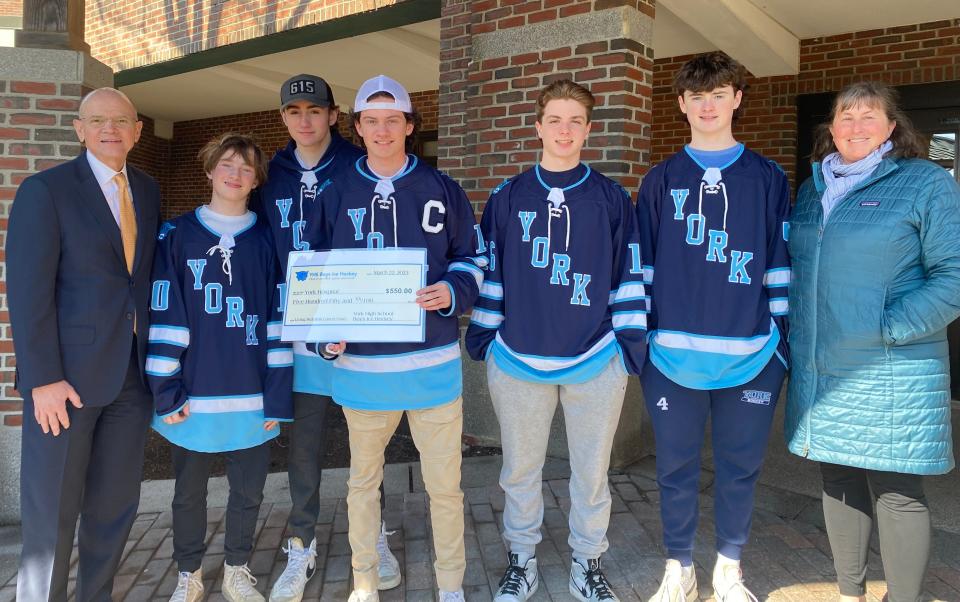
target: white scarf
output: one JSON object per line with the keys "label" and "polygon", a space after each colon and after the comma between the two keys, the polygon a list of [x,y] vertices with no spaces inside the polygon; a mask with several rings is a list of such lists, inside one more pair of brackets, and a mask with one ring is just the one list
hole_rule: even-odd
{"label": "white scarf", "polygon": [[847,164],[843,163],[839,153],[835,152],[824,158],[821,163],[821,169],[826,187],[821,201],[823,208],[823,223],[825,223],[829,215],[836,206],[847,194],[854,187],[868,177],[882,160],[884,155],[892,149],[892,143],[888,140],[864,158],[856,162]]}

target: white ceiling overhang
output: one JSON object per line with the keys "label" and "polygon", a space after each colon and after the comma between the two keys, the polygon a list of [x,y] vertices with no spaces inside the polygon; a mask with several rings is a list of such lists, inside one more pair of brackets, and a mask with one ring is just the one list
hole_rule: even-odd
{"label": "white ceiling overhang", "polygon": [[[302,72],[317,74],[328,80],[341,107],[349,107],[361,82],[381,72],[400,80],[412,92],[439,88],[440,19],[432,19],[367,33],[175,73],[121,86],[143,113],[157,119],[160,131],[169,131],[172,122],[251,112],[279,108],[279,85],[290,76]],[[956,0],[846,0],[658,0],[653,39],[655,57],[663,58],[719,49],[738,59],[756,76],[797,74],[800,40],[912,24],[960,18],[960,3]]]}

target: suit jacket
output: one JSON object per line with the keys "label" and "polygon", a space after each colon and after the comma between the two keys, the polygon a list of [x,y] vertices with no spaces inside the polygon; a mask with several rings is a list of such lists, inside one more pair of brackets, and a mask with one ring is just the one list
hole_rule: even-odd
{"label": "suit jacket", "polygon": [[127,171],[135,208],[138,232],[132,277],[127,271],[120,232],[84,152],[72,161],[28,177],[18,189],[10,214],[6,245],[7,293],[17,364],[17,387],[25,397],[33,388],[64,379],[74,387],[85,405],[102,406],[114,401],[124,382],[131,352],[134,316],[137,322],[139,363],[142,379],[148,331],[150,280],[159,216],[160,195],[157,184],[150,176],[128,164]]}

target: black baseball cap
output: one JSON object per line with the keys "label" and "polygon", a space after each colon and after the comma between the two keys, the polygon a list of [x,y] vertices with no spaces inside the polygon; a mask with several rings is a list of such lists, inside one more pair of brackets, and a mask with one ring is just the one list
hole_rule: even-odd
{"label": "black baseball cap", "polygon": [[281,88],[281,108],[285,107],[292,102],[299,100],[306,100],[318,106],[329,107],[335,104],[332,90],[325,80],[317,76],[306,74],[300,74],[290,78],[284,82]]}

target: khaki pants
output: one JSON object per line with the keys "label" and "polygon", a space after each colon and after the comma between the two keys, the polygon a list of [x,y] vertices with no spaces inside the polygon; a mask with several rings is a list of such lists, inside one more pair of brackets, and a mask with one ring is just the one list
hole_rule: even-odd
{"label": "khaki pants", "polygon": [[[461,590],[465,567],[463,494],[460,488],[461,462],[462,402],[459,397],[453,402],[434,408],[406,411],[414,441],[420,453],[422,476],[429,496],[434,546],[437,559],[434,566],[439,588],[444,591]],[[401,418],[403,411],[376,411],[356,410],[344,407],[344,413],[348,424],[351,461],[347,500],[349,528],[348,535],[352,551],[352,564],[355,590],[376,591],[378,583],[378,554],[376,548],[381,522],[379,487],[383,479],[384,451]]]}

